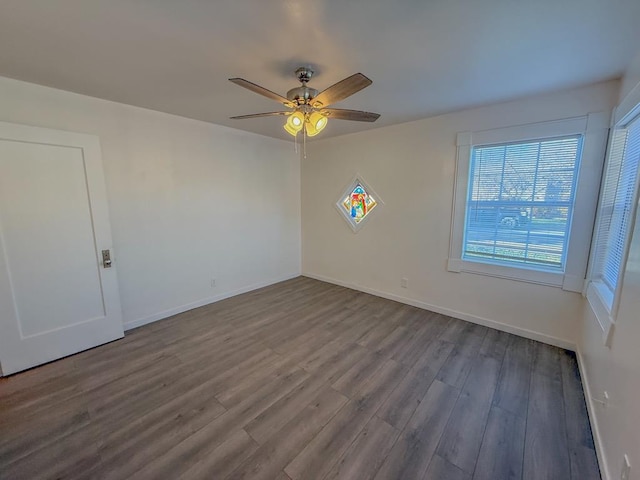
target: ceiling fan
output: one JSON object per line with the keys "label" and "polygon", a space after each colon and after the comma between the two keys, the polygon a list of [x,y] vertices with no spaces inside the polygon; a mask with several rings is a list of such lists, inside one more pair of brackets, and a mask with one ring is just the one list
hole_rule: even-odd
{"label": "ceiling fan", "polygon": [[315,72],[309,67],[300,67],[294,72],[302,85],[287,91],[286,98],[274,92],[242,78],[231,78],[230,81],[236,84],[280,103],[291,110],[251,114],[231,117],[231,119],[243,119],[274,116],[289,116],[283,128],[294,137],[301,131],[311,137],[316,135],[325,128],[329,118],[355,121],[374,122],[379,118],[380,114],[363,111],[331,108],[327,107],[350,96],[372,84],[371,80],[361,73],[354,74],[340,81],[321,92],[306,85]]}

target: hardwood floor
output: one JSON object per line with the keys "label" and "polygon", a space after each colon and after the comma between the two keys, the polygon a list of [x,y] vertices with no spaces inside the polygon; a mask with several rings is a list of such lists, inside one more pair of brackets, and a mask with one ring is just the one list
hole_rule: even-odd
{"label": "hardwood floor", "polygon": [[266,479],[289,480],[338,479],[502,480],[519,479],[588,480],[600,478],[575,355],[563,350],[487,328],[307,278],[300,277],[129,331],[125,339],[0,380],[0,479]]}

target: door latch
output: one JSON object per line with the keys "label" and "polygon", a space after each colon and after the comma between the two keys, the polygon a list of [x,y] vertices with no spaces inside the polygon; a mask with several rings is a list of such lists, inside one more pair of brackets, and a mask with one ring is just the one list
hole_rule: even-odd
{"label": "door latch", "polygon": [[108,250],[102,250],[102,255],[103,267],[106,268],[111,268],[112,264],[112,262],[110,256],[110,250],[106,249]]}

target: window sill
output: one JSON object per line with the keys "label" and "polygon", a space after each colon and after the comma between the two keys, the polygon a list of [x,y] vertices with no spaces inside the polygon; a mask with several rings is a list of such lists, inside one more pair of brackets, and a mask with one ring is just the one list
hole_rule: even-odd
{"label": "window sill", "polygon": [[561,273],[550,272],[484,263],[451,258],[448,260],[447,271],[452,272],[459,273],[463,272],[494,277],[560,288],[564,290],[578,293],[582,293],[584,280],[582,279]]}
{"label": "window sill", "polygon": [[609,348],[615,323],[611,314],[613,302],[613,295],[609,289],[603,284],[599,282],[590,282],[586,292],[586,297],[593,312],[602,331],[603,344]]}

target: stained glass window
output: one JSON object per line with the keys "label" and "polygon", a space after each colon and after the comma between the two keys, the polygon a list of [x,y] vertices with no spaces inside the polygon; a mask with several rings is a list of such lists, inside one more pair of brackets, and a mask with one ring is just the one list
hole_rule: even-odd
{"label": "stained glass window", "polygon": [[363,220],[368,217],[371,213],[380,203],[379,197],[361,179],[356,178],[350,185],[336,205],[345,218],[350,224],[355,231],[357,231]]}
{"label": "stained glass window", "polygon": [[358,223],[367,216],[366,215],[374,209],[377,204],[372,195],[368,194],[364,187],[359,182],[347,197],[346,196],[342,203],[344,207],[352,219],[357,223]]}

